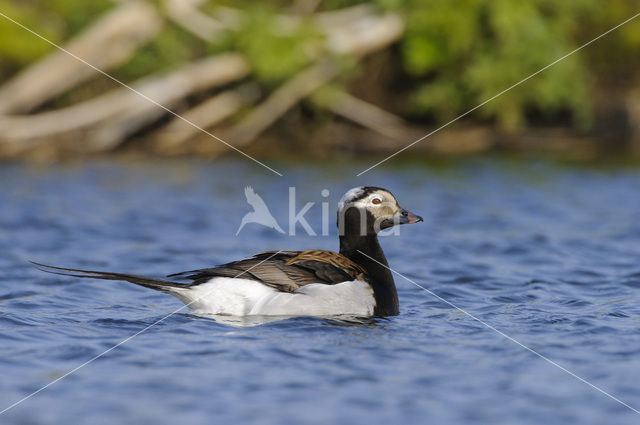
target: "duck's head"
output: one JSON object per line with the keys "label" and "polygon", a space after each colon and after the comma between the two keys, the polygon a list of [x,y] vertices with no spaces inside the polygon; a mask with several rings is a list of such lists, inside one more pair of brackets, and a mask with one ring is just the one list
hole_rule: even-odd
{"label": "duck's head", "polygon": [[402,224],[409,224],[423,221],[422,218],[400,207],[394,195],[384,188],[366,186],[351,189],[345,193],[338,205],[338,226],[340,235],[353,234],[359,234],[360,236],[375,235],[381,230]]}

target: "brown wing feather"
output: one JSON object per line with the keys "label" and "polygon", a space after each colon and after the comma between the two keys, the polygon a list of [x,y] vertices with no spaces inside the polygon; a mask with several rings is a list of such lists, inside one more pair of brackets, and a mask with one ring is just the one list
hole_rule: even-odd
{"label": "brown wing feather", "polygon": [[224,277],[252,279],[261,282],[282,292],[293,292],[302,286],[314,283],[321,283],[330,285],[354,279],[366,280],[366,272],[362,267],[340,254],[331,251],[318,250],[301,251],[274,251],[259,253],[250,258],[229,263],[213,268],[197,270],[170,275],[170,277],[177,277],[192,280],[191,285],[197,285],[208,281],[214,277]]}
{"label": "brown wing feather", "polygon": [[366,274],[366,270],[361,266],[354,262],[344,255],[332,251],[324,250],[307,250],[300,253],[286,262],[287,265],[293,265],[304,262],[311,261],[317,261],[330,264],[343,270],[350,276],[354,278],[358,277],[361,274]]}

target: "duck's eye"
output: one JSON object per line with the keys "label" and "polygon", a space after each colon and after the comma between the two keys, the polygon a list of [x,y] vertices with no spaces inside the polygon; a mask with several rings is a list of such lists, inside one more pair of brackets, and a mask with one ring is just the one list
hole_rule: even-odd
{"label": "duck's eye", "polygon": [[378,198],[374,198],[372,201],[373,204],[377,205],[381,204],[382,201]]}

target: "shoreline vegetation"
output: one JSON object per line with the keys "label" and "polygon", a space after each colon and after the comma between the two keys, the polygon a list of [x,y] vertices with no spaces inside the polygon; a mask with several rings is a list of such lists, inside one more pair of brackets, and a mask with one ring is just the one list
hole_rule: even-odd
{"label": "shoreline vegetation", "polygon": [[[368,2],[299,0],[290,2],[209,2],[204,0],[108,1],[55,0],[49,6],[19,5],[0,0],[0,10],[145,96],[141,96],[2,17],[0,24],[0,112],[0,159],[50,161],[123,152],[140,152],[152,156],[194,156],[213,158],[233,151],[196,127],[200,127],[250,155],[306,154],[324,158],[341,153],[383,155],[399,150],[637,13],[628,3],[612,0],[604,11],[596,0],[583,0],[573,5],[537,0],[525,6],[486,0],[455,6],[449,2],[387,1]],[[521,153],[585,160],[608,156],[640,158],[640,83],[639,78],[640,18],[550,68],[412,147],[410,153],[426,156],[451,156],[498,152]],[[190,121],[195,127],[157,105],[154,101]]]}

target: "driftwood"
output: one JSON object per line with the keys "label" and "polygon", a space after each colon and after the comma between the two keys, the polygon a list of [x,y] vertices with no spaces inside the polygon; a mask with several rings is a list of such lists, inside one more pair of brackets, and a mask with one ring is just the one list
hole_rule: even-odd
{"label": "driftwood", "polygon": [[178,71],[174,72],[163,78],[156,79],[141,83],[139,91],[149,99],[144,98],[131,92],[127,98],[127,103],[114,120],[103,126],[95,135],[94,147],[100,150],[112,149],[128,137],[154,122],[175,107],[177,103],[181,102],[189,95],[242,79],[249,73],[249,67],[246,61],[238,54],[227,54],[205,59],[189,65]]}
{"label": "driftwood", "polygon": [[[56,110],[30,115],[14,115],[18,112],[29,111],[97,74],[94,69],[58,50],[20,74],[0,89],[0,154],[13,155],[47,145],[65,146],[65,151],[96,152],[112,149],[135,134],[150,127],[173,110],[187,105],[187,97],[245,78],[250,71],[247,61],[237,53],[201,60],[166,75],[149,76],[131,85],[142,96],[126,88],[118,88],[89,100]],[[349,55],[357,60],[367,54],[382,49],[399,39],[404,29],[403,19],[393,14],[380,15],[370,6],[356,6],[333,12],[308,13],[318,5],[315,1],[299,2],[301,14],[277,15],[276,31],[286,32],[311,22],[325,35],[325,49],[309,49],[310,59],[317,62],[292,78],[268,96],[233,127],[225,131],[225,139],[234,146],[246,146],[296,104],[308,97],[339,74],[340,69],[327,55]],[[83,34],[68,43],[66,48],[92,65],[104,69],[113,68],[125,60],[161,27],[159,15],[150,3],[130,0],[109,13]],[[210,129],[255,102],[257,90],[246,90],[246,84],[237,89],[229,89],[185,111],[182,118],[177,116],[150,134],[151,145],[157,152],[167,154],[180,153],[183,145],[193,139],[203,129]],[[217,7],[211,17],[197,10],[202,0],[164,0],[167,16],[199,37],[211,42],[225,32],[242,28],[243,11],[231,8]],[[336,113],[386,135],[392,135],[400,127],[387,112],[344,94],[323,106]],[[224,144],[216,143],[209,152],[219,153],[228,149]],[[393,121],[393,126],[382,125]]]}
{"label": "driftwood", "polygon": [[[124,138],[152,122],[167,111],[127,88],[123,87],[93,99],[68,107],[49,112],[28,116],[0,117],[0,149],[9,154],[14,154],[34,147],[47,141],[49,137],[68,133],[67,139],[90,130],[92,137],[83,137],[84,144],[77,147],[77,151],[98,151],[110,148],[121,142]],[[244,78],[249,72],[248,63],[238,54],[226,54],[201,60],[166,75],[147,77],[131,85],[133,89],[165,107],[171,107],[189,95],[204,90]]]}
{"label": "driftwood", "polygon": [[390,113],[377,106],[355,97],[341,90],[332,90],[321,93],[316,93],[310,98],[314,104],[378,133],[395,140],[405,141],[410,138],[409,134],[412,134],[404,120],[396,115]]}
{"label": "driftwood", "polygon": [[[377,14],[375,8],[369,5],[360,5],[333,11],[317,13],[304,18],[298,15],[277,15],[275,29],[285,34],[302,25],[314,25],[326,38],[326,48],[328,52],[340,55],[363,55],[382,48],[400,38],[404,30],[404,21],[399,15],[390,13],[382,15]],[[202,0],[165,0],[170,18],[194,35],[211,42],[224,31],[233,31],[239,28],[244,14],[239,10],[226,7],[219,7],[215,9],[214,14],[217,19],[200,12],[197,8]],[[317,6],[313,0],[303,7],[313,8]],[[317,51],[317,59],[326,52]]]}
{"label": "driftwood", "polygon": [[[383,48],[398,39],[401,35],[404,27],[402,21],[396,15],[372,16],[374,9],[368,6],[356,6],[341,11],[320,13],[312,18],[317,25],[325,30],[327,35],[327,49],[336,53],[353,55],[358,57]],[[236,147],[244,146],[250,143],[296,104],[313,93],[337,75],[339,70],[329,61],[324,61],[303,71],[285,83],[251,111],[245,118],[232,128],[224,131],[224,139]],[[203,105],[186,112],[183,116],[204,129],[213,127],[246,105],[246,98],[234,92],[226,92],[219,98],[215,98]],[[170,124],[156,132],[157,136],[151,144],[154,150],[166,154],[178,154],[186,151],[194,152],[193,146],[180,146],[188,143],[191,138],[196,136],[197,130],[175,117]],[[218,8],[218,13],[230,16],[228,29],[233,30],[241,12],[227,8]],[[279,19],[285,28],[303,23],[298,16],[283,15]],[[227,149],[223,144],[206,148],[207,153],[222,152]],[[351,39],[346,47],[339,47],[340,40],[346,38]],[[196,1],[189,3],[192,8],[189,13],[201,13],[194,9]],[[195,36],[200,31],[194,31]]]}
{"label": "driftwood", "polygon": [[225,32],[229,29],[228,24],[201,12],[197,9],[205,0],[165,0],[164,4],[168,17],[181,26],[196,36],[209,42],[213,42]]}
{"label": "driftwood", "polygon": [[[161,21],[156,9],[145,2],[131,1],[123,4],[100,19],[87,30],[66,44],[64,48],[99,69],[109,70],[123,63],[142,45],[152,38],[160,29]],[[0,88],[0,115],[6,114],[27,112],[84,81],[97,75],[95,70],[64,52],[56,49],[52,54],[23,71]]]}
{"label": "driftwood", "polygon": [[[183,118],[202,128],[211,128],[237,112],[242,108],[251,104],[257,98],[259,89],[252,83],[248,83],[238,88],[222,92],[181,114]],[[155,152],[164,155],[182,154],[186,151],[197,151],[197,149],[184,147],[195,139],[196,148],[200,143],[200,130],[180,119],[176,118],[166,125],[154,132],[154,139],[150,145]]]}
{"label": "driftwood", "polygon": [[[259,105],[242,121],[225,135],[227,140],[231,140],[235,147],[243,146],[252,141],[292,107],[324,85],[338,74],[338,70],[330,60],[319,63],[300,73],[276,90],[269,98]],[[397,40],[401,35],[404,28],[402,20],[395,15],[388,15],[371,17],[366,15],[361,22],[349,22],[347,26],[334,28],[328,40],[328,48],[336,53],[354,56],[356,59],[385,47]],[[354,8],[349,12],[361,14],[366,8]]]}
{"label": "driftwood", "polygon": [[225,133],[226,139],[231,140],[236,147],[244,146],[255,139],[261,133],[298,102],[312,93],[332,78],[337,74],[337,68],[328,62],[314,66],[300,73],[279,88],[262,103],[253,109],[247,117],[231,130]]}
{"label": "driftwood", "polygon": [[367,15],[344,26],[335,26],[327,24],[327,30],[331,29],[327,34],[327,47],[331,52],[341,55],[350,55],[361,56],[384,48],[401,38],[404,28],[404,22],[401,17],[395,14],[387,14],[382,16],[374,15]]}

